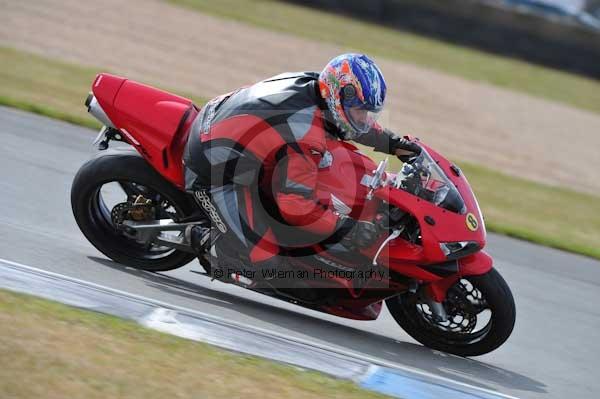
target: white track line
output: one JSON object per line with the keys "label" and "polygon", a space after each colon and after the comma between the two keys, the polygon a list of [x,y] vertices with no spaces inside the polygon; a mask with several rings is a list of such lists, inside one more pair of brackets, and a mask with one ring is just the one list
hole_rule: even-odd
{"label": "white track line", "polygon": [[215,323],[233,327],[249,332],[278,338],[284,340],[289,341],[360,360],[372,364],[402,371],[428,378],[437,380],[442,383],[459,386],[489,394],[506,399],[519,399],[519,398],[484,388],[457,381],[407,366],[394,363],[367,355],[320,343],[311,342],[297,337],[292,337],[273,331],[254,326],[250,326],[192,309],[170,304],[160,301],[79,279],[48,271],[5,259],[0,258],[0,262],[38,274],[87,286],[100,290],[135,299],[139,301],[149,303],[161,307],[191,314]]}

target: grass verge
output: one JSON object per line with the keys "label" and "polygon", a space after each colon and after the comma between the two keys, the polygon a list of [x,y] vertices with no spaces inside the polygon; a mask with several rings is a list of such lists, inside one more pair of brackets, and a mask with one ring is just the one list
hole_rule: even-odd
{"label": "grass verge", "polygon": [[98,70],[33,56],[27,53],[7,48],[0,47],[0,104],[17,108],[84,126],[95,128],[99,128],[101,124],[85,112],[84,101]]}
{"label": "grass verge", "polygon": [[[489,230],[518,238],[600,259],[600,198],[505,175],[480,166],[459,162],[478,197]],[[86,126],[100,126],[86,113],[82,102],[97,71],[50,60],[18,51],[0,48],[0,103]],[[391,159],[393,171],[399,167],[399,161]],[[383,155],[371,153],[375,159],[381,159]]]}
{"label": "grass verge", "polygon": [[[0,105],[17,108],[72,123],[92,128],[101,128],[100,123],[85,111],[84,102],[97,72],[111,72],[104,69],[84,67],[42,57],[6,47],[0,47]],[[200,97],[177,93],[191,99],[200,104],[207,100]]]}
{"label": "grass verge", "polygon": [[424,37],[324,11],[287,3],[283,1],[265,0],[167,0],[171,3],[191,8],[206,13],[235,20],[268,29],[335,44],[373,55],[412,63],[472,80],[483,81],[502,87],[561,102],[584,109],[600,113],[600,81],[595,80],[464,47]]}
{"label": "grass verge", "polygon": [[316,372],[306,371],[254,357],[227,352],[203,343],[197,343],[144,328],[132,322],[110,316],[69,307],[61,304],[7,291],[0,290],[0,358],[4,360],[0,372],[0,391],[5,398],[99,398],[116,397],[152,399],[201,397],[206,398],[342,398],[383,398],[384,396],[363,390],[351,382],[335,379]]}
{"label": "grass verge", "polygon": [[485,216],[488,230],[547,246],[581,254],[600,259],[600,198],[596,196],[541,184],[509,176],[473,164],[459,163],[474,188]]}

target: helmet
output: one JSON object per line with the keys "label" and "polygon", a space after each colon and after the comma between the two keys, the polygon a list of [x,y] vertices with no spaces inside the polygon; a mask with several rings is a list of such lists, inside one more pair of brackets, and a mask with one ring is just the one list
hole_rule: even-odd
{"label": "helmet", "polygon": [[384,105],[386,90],[385,80],[380,70],[374,62],[365,55],[349,53],[341,55],[331,60],[319,75],[319,88],[322,97],[325,101],[337,126],[341,131],[341,139],[354,139],[367,132],[372,127]]}

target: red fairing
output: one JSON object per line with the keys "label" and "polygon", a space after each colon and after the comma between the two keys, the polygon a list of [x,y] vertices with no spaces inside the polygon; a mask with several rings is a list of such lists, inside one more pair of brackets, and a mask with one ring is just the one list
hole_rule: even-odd
{"label": "red fairing", "polygon": [[[440,243],[447,242],[470,241],[476,242],[482,249],[485,245],[486,233],[482,217],[478,206],[469,184],[462,172],[458,177],[450,168],[452,164],[432,149],[422,143],[420,143],[428,152],[455,185],[463,198],[467,209],[465,214],[451,212],[401,190],[388,186],[382,188],[376,191],[375,195],[393,205],[414,215],[419,222],[421,233],[422,246],[418,247],[406,245],[400,240],[395,240],[396,243],[389,246],[389,252],[382,259],[382,263],[387,263],[386,258],[391,259],[390,267],[394,268],[394,259],[400,259],[418,264],[427,264],[440,263],[446,261],[446,257],[440,248]],[[466,216],[470,214],[474,215],[478,222],[478,227],[475,231],[469,230]],[[424,221],[426,216],[434,220],[434,226]]]}
{"label": "red fairing", "polygon": [[132,81],[119,77],[107,74],[99,74],[93,85],[93,93],[100,105],[117,129],[121,131],[125,139],[139,151],[149,163],[168,180],[181,189],[184,187],[184,182],[182,164],[182,155],[188,129],[195,116],[197,111],[190,100]]}
{"label": "red fairing", "polygon": [[114,107],[113,106],[114,100],[118,92],[122,85],[127,79],[107,74],[98,74],[95,79],[92,88],[94,95],[106,113],[110,116],[115,116]]}
{"label": "red fairing", "polygon": [[353,302],[354,307],[328,306],[323,306],[322,310],[334,315],[350,319],[359,320],[376,320],[380,313],[382,308],[382,302],[381,301],[365,306],[357,306]]}
{"label": "red fairing", "polygon": [[482,275],[486,273],[492,269],[493,265],[493,261],[492,257],[488,255],[485,251],[481,251],[472,255],[462,258],[458,261],[459,265],[459,271],[460,275],[464,276],[475,275]]}

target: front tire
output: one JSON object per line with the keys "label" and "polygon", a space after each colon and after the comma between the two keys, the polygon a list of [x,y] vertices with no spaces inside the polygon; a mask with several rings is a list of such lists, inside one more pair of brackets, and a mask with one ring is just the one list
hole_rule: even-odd
{"label": "front tire", "polygon": [[[427,306],[418,294],[405,294],[386,300],[386,304],[395,321],[413,338],[427,347],[461,356],[479,356],[490,352],[496,349],[504,343],[512,333],[516,318],[516,310],[514,300],[509,287],[502,277],[494,268],[484,275],[464,277],[453,287],[448,292],[447,298],[443,303],[451,319],[448,323],[435,322],[427,311]],[[486,324],[476,331],[477,324],[473,324],[473,314],[480,315],[485,311],[489,313]]]}
{"label": "front tire", "polygon": [[[131,194],[130,190],[138,190],[146,196],[155,198],[158,203],[169,205],[173,215],[180,218],[192,214],[195,206],[190,197],[167,181],[159,174],[133,149],[111,149],[100,153],[82,166],[74,178],[71,190],[71,203],[74,216],[80,229],[88,240],[101,252],[114,261],[133,268],[155,272],[175,269],[185,265],[195,258],[195,255],[175,249],[153,247],[139,243],[123,234],[114,224],[110,209],[102,195],[102,188],[110,184],[118,184],[127,196]],[[165,209],[157,208],[161,218],[170,215]]]}

